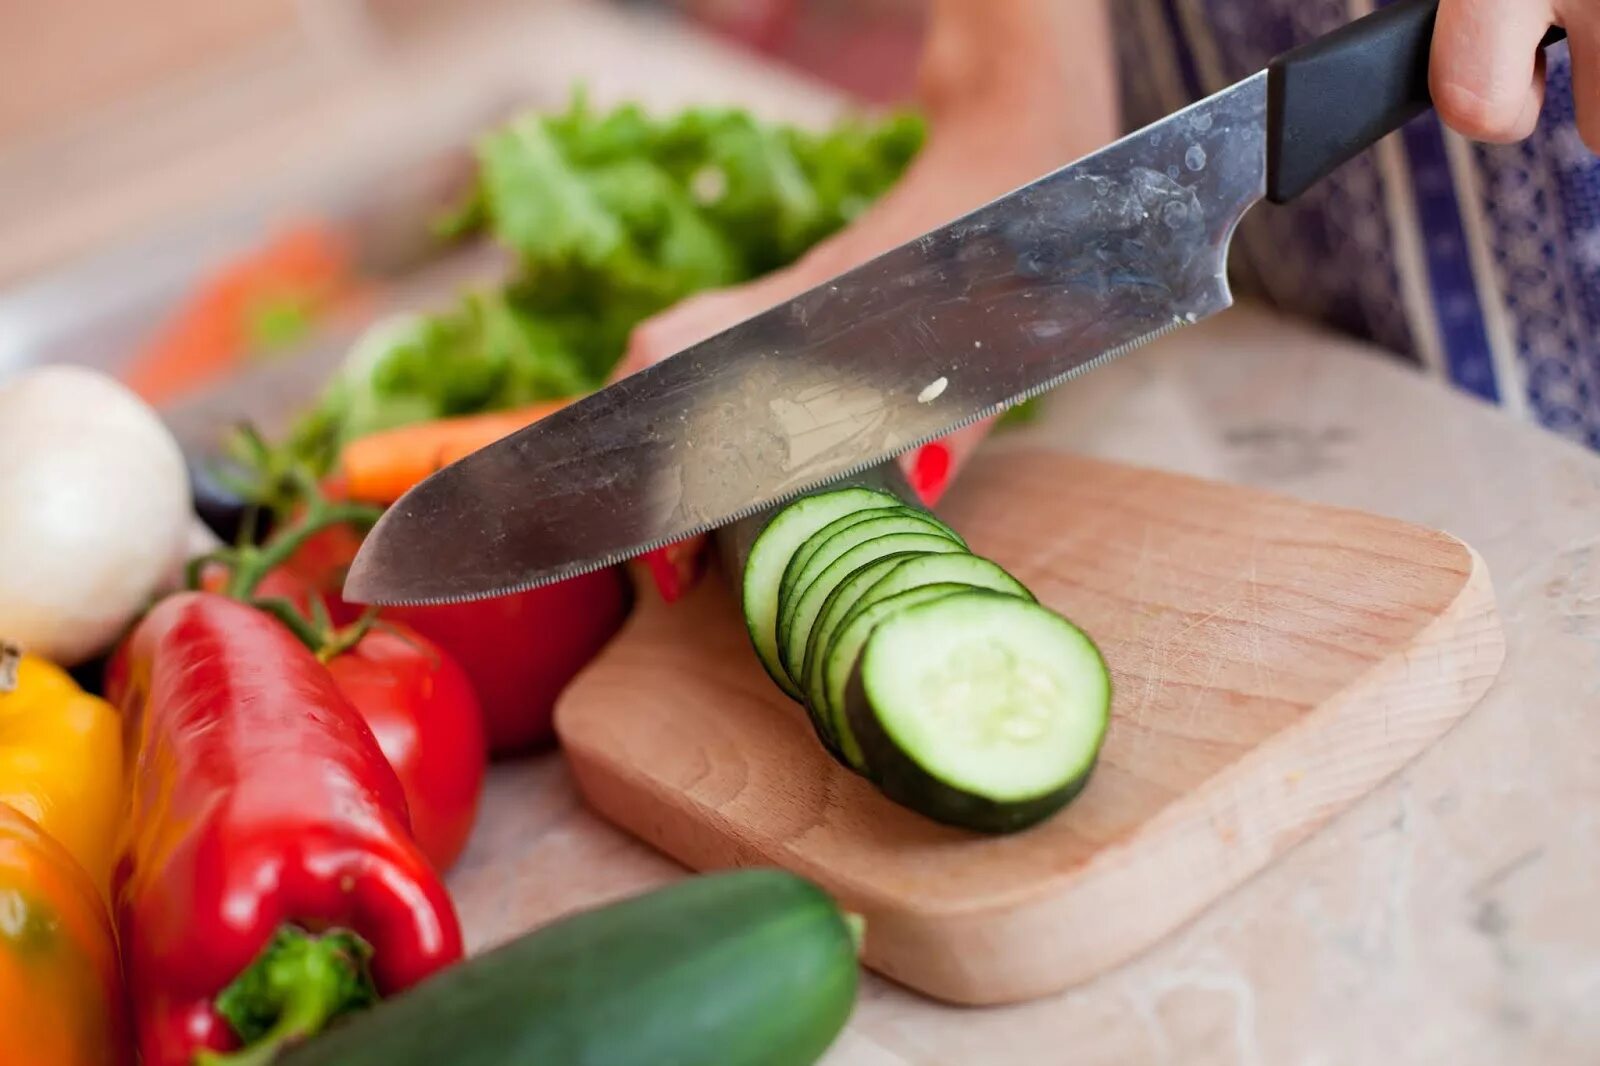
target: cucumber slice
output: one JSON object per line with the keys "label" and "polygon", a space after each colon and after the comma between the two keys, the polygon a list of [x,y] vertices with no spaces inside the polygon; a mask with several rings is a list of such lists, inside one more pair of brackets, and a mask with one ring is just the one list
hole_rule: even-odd
{"label": "cucumber slice", "polygon": [[780,660],[798,685],[803,685],[803,665],[816,622],[832,593],[857,570],[886,555],[913,552],[929,554],[966,553],[964,546],[940,533],[907,531],[903,533],[891,533],[860,543],[846,551],[819,573],[796,599],[785,643],[780,643]]}
{"label": "cucumber slice", "polygon": [[954,581],[1004,592],[1032,601],[1034,597],[1028,589],[997,564],[981,556],[940,556],[911,560],[894,569],[866,592],[858,602],[858,606],[863,606],[877,598],[893,595],[926,584]]}
{"label": "cucumber slice", "polygon": [[[824,704],[809,699],[812,689],[811,679],[820,666],[821,654],[825,649],[837,624],[865,591],[900,564],[928,553],[924,552],[896,552],[860,567],[852,573],[831,592],[808,633],[799,684],[808,706],[821,710]],[[832,732],[824,716],[824,731]]]}
{"label": "cucumber slice", "polygon": [[798,605],[812,583],[843,554],[856,546],[879,537],[899,533],[923,533],[942,538],[965,550],[965,544],[938,524],[916,512],[893,511],[850,526],[830,535],[818,545],[798,572],[791,566],[780,591],[776,631],[779,662],[793,681],[801,664],[787,660],[788,646],[797,639],[800,644],[799,653],[803,655],[803,643],[808,630],[802,629],[797,638],[792,635]]}
{"label": "cucumber slice", "polygon": [[872,777],[888,797],[940,822],[987,832],[1007,832],[1029,827],[1056,812],[1085,786],[1097,759],[1109,720],[1111,681],[1104,661],[1092,640],[1060,615],[1023,599],[973,590],[906,607],[881,622],[868,638],[849,684],[846,700],[849,723]]}
{"label": "cucumber slice", "polygon": [[780,602],[787,595],[799,573],[803,570],[820,546],[837,533],[871,519],[888,515],[912,513],[910,508],[897,501],[896,505],[888,508],[857,511],[843,515],[817,530],[795,549],[787,563],[779,587]]}
{"label": "cucumber slice", "polygon": [[928,587],[989,590],[1032,602],[1032,594],[1018,581],[994,562],[973,555],[929,555],[895,563],[888,574],[859,595],[856,605],[846,611],[816,655],[815,669],[807,674],[805,687],[808,707],[825,722],[846,764],[859,771],[864,770],[864,759],[846,720],[844,700],[846,686],[859,654],[873,627],[887,615],[874,609],[882,602],[905,603],[902,598],[909,592]]}
{"label": "cucumber slice", "polygon": [[852,487],[801,498],[776,513],[754,539],[745,560],[741,582],[741,607],[753,646],[766,672],[785,692],[798,699],[800,694],[778,663],[776,625],[780,581],[794,551],[814,533],[844,515],[881,509],[904,507],[903,502],[890,493],[868,488]]}
{"label": "cucumber slice", "polygon": [[[830,721],[824,716],[817,713],[821,708],[802,698],[803,703],[820,739],[829,752],[843,763],[844,759],[835,739]],[[865,572],[872,582],[887,573],[894,565],[920,554],[916,552],[898,552],[860,567],[851,577],[846,579],[847,584]],[[811,642],[815,640],[816,630],[813,626],[812,635],[808,640],[808,656]],[[803,696],[806,686],[803,681],[798,684]]]}
{"label": "cucumber slice", "polygon": [[[856,572],[887,556],[914,553],[964,553],[965,548],[940,534],[929,532],[890,533],[859,544],[848,550],[808,585],[796,607],[786,643],[780,643],[780,659],[796,685],[804,689],[804,675],[801,670],[814,629],[813,623],[837,587]],[[813,715],[819,734],[834,754],[840,753],[833,742],[831,726],[825,717]]]}
{"label": "cucumber slice", "polygon": [[[875,602],[851,614],[850,621],[839,630],[822,656],[823,664],[819,672],[824,690],[837,687],[836,703],[842,705],[847,682],[862,648],[876,625],[906,607],[957,593],[971,592],[972,586],[951,582],[924,585]],[[825,697],[807,703],[813,717],[826,721],[835,742],[838,756],[847,766],[859,773],[866,774],[867,768],[860,746],[851,731],[847,716],[832,708]]]}
{"label": "cucumber slice", "polygon": [[953,539],[960,540],[953,530],[930,514],[904,505],[845,515],[818,530],[795,550],[785,570],[779,586],[779,618],[781,623],[784,607],[796,590],[796,584],[804,577],[814,576],[816,571],[809,566],[817,552],[835,536],[866,521],[896,515],[913,517],[944,532]]}

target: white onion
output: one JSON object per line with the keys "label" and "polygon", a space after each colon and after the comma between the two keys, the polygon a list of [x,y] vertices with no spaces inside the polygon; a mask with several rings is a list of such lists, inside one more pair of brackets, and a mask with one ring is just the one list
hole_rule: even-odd
{"label": "white onion", "polygon": [[0,637],[19,643],[30,652],[68,666],[106,650],[184,556],[192,508],[187,473],[180,448],[153,411],[129,390],[105,375],[82,367],[54,366],[30,370],[0,384]]}

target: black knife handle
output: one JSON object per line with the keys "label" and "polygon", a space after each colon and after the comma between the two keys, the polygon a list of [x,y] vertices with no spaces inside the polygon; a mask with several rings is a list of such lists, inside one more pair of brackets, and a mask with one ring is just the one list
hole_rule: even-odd
{"label": "black knife handle", "polygon": [[[1378,11],[1279,57],[1268,68],[1268,200],[1286,203],[1344,163],[1431,106],[1428,76],[1430,48],[1439,0],[1397,0]],[[1542,43],[1547,47],[1565,38],[1565,31],[1554,27]]]}

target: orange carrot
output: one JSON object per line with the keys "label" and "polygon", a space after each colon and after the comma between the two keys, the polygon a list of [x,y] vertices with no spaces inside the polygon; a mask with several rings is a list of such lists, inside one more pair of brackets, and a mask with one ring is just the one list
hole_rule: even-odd
{"label": "orange carrot", "polygon": [[350,251],[338,235],[315,222],[293,223],[274,235],[266,244],[224,265],[202,283],[121,371],[123,382],[148,402],[162,405],[235,372],[252,353],[252,316],[279,308],[317,316],[358,287]]}
{"label": "orange carrot", "polygon": [[404,492],[441,468],[536,421],[571,402],[567,400],[551,400],[515,409],[432,421],[369,434],[348,442],[341,452],[339,466],[350,499],[384,506],[395,502]]}

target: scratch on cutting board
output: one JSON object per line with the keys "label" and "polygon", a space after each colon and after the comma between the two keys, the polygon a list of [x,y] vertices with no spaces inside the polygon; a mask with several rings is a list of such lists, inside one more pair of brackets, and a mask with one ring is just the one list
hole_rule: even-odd
{"label": "scratch on cutting board", "polygon": [[1225,662],[1225,657],[1220,649],[1213,649],[1208,656],[1208,665],[1204,679],[1195,689],[1194,695],[1186,714],[1186,723],[1191,726],[1199,719],[1202,705],[1213,692],[1215,684]]}
{"label": "scratch on cutting board", "polygon": [[1230,613],[1240,605],[1241,600],[1236,599],[1225,604],[1219,605],[1199,618],[1184,625],[1175,635],[1173,639],[1181,638],[1225,613]]}
{"label": "scratch on cutting board", "polygon": [[[1170,638],[1157,635],[1148,643],[1148,651],[1139,699],[1129,713],[1130,720],[1135,724],[1143,725],[1146,711],[1160,688],[1160,678],[1164,670]],[[1151,528],[1148,522],[1143,528],[1139,553],[1135,569],[1138,576],[1135,589],[1136,601],[1140,604],[1147,603],[1150,580]]]}
{"label": "scratch on cutting board", "polygon": [[1263,674],[1264,655],[1261,642],[1261,631],[1264,625],[1264,613],[1261,606],[1258,570],[1258,558],[1261,541],[1258,536],[1252,535],[1250,543],[1247,599],[1249,607],[1248,624],[1250,629],[1253,694],[1266,693],[1267,687]]}

